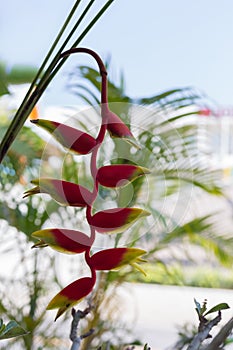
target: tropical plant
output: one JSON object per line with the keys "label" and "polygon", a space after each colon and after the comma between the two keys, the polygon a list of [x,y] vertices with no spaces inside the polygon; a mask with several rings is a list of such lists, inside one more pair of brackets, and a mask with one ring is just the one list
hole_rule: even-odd
{"label": "tropical plant", "polygon": [[[109,188],[122,188],[143,175],[150,173],[148,169],[132,164],[118,164],[98,167],[97,162],[98,151],[104,141],[106,130],[114,138],[125,141],[138,148],[136,141],[128,128],[115,113],[110,110],[108,105],[107,82],[107,72],[101,59],[94,51],[84,48],[75,48],[61,54],[61,58],[76,53],[86,53],[94,57],[98,64],[101,77],[101,124],[97,137],[94,138],[90,135],[82,131],[58,122],[41,119],[32,120],[37,126],[41,127],[54,136],[63,147],[79,155],[91,154],[90,165],[90,174],[92,178],[92,190],[75,183],[55,178],[41,178],[30,181],[37,186],[26,191],[24,198],[40,193],[48,194],[61,205],[82,208],[86,208],[86,220],[89,226],[90,235],[73,229],[55,228],[47,228],[36,231],[32,235],[40,240],[32,247],[39,248],[50,247],[60,252],[74,254],[84,253],[85,262],[91,271],[91,276],[79,278],[60,291],[48,304],[47,309],[58,309],[55,320],[85,297],[91,293],[96,283],[97,271],[109,271],[130,265],[142,271],[137,263],[145,261],[140,257],[147,252],[143,249],[132,247],[114,247],[93,253],[92,248],[95,243],[96,233],[106,234],[121,233],[130,227],[141,217],[150,215],[150,213],[140,208],[121,206],[103,210],[96,210],[94,204],[99,193],[100,185]],[[73,344],[72,348],[79,348],[80,339],[76,337],[71,337]],[[72,314],[75,319],[76,314],[73,310]]]}
{"label": "tropical plant", "polygon": [[[182,248],[190,236],[190,243],[208,245],[227,263],[230,259],[231,240],[226,247],[224,237],[218,236],[211,221],[213,217],[207,216],[178,223],[174,216],[172,223],[169,214],[159,210],[159,205],[164,191],[157,191],[153,184],[159,184],[158,187],[163,188],[162,175],[167,173],[168,185],[166,193],[172,201],[174,196],[181,188],[189,191],[189,186],[193,183],[202,190],[212,194],[221,193],[220,188],[214,182],[217,174],[206,169],[198,157],[196,146],[196,127],[192,125],[171,124],[181,119],[197,113],[202,98],[201,94],[196,94],[191,90],[181,89],[176,91],[168,92],[154,98],[158,106],[155,110],[140,106],[135,109],[135,104],[131,99],[129,104],[112,103],[111,107],[119,112],[123,111],[131,124],[135,117],[135,112],[146,113],[145,126],[142,132],[135,130],[143,150],[137,153],[132,152],[132,147],[126,143],[123,148],[116,139],[110,150],[108,140],[102,144],[103,149],[98,160],[99,165],[106,164],[109,155],[112,165],[128,164],[132,160],[136,166],[151,168],[152,172],[149,177],[150,189],[147,207],[152,212],[157,224],[156,231],[153,226],[145,227],[141,223],[128,232],[127,239],[122,243],[131,247],[136,243],[150,251],[150,260],[158,264],[162,264],[169,274],[169,263],[175,259],[167,260],[169,246],[172,250],[175,245]],[[94,309],[88,320],[86,331],[94,326],[95,334],[83,340],[83,347],[89,347],[91,342],[95,345],[100,345],[106,337],[106,332],[115,328],[114,320],[111,321],[112,314],[117,311],[117,287],[123,283],[131,273],[126,269],[119,272],[100,272],[96,286],[96,291],[92,298]],[[15,172],[9,169],[11,162],[5,160],[2,165],[9,168],[1,173],[5,176],[2,183],[9,187],[9,172],[13,178],[13,183],[19,175],[24,184],[30,178],[35,177],[35,165],[41,169],[48,168],[49,153],[57,154],[56,147],[49,144],[40,161],[41,151],[45,145],[30,129],[24,129],[22,135],[24,147],[29,144],[28,152],[31,152],[21,173],[16,173],[19,164],[15,161]],[[28,234],[34,231],[40,231],[40,227],[46,223],[48,213],[55,215],[59,210],[60,214],[66,208],[59,208],[53,201],[46,202],[46,210],[41,218],[40,198],[31,198],[27,204],[32,223],[28,223],[28,215],[22,215],[22,202],[17,202],[16,209],[11,208],[11,203],[6,202],[1,206],[9,211],[7,217],[11,225],[17,227]],[[73,160],[70,153],[64,160],[62,172],[66,180],[92,185],[91,177],[83,157]],[[145,186],[141,177],[122,189],[118,188],[116,198],[112,201],[119,206],[126,204],[131,206],[137,201],[144,203]],[[87,132],[90,128],[86,121],[91,109],[78,114],[76,122]],[[104,200],[112,198],[113,191],[101,185],[105,181],[100,177],[100,197]],[[19,159],[19,150],[24,149],[15,143],[8,156],[16,152],[12,158]],[[110,240],[107,245],[113,244],[117,247],[122,241],[123,236],[118,234],[116,240]],[[76,209],[77,223],[73,222],[73,226],[80,226],[80,210]],[[114,339],[111,332],[111,341],[122,342],[124,335]],[[161,162],[159,152],[154,149],[159,146],[165,161]],[[66,218],[74,216],[74,212],[67,210]],[[189,167],[183,168],[186,163],[195,164],[194,169]],[[152,133],[158,130],[157,140],[153,140]],[[166,113],[170,121],[167,121],[162,112],[163,108]],[[179,173],[184,170],[184,175],[180,181]],[[32,333],[38,335],[38,329],[36,326]],[[162,258],[158,255],[164,251],[166,255]],[[154,125],[156,118],[160,118],[159,123]],[[159,172],[155,167],[159,162],[160,166]],[[176,168],[177,164],[182,166],[181,169]],[[10,197],[14,202],[14,193]],[[169,231],[169,222],[173,229]],[[179,132],[173,130],[174,125]],[[162,100],[167,96],[167,102]],[[27,169],[26,164],[32,164]],[[31,296],[38,294],[34,291]],[[22,319],[18,321],[22,326]],[[47,344],[51,344],[47,337]],[[31,225],[26,228],[22,225]],[[178,102],[182,101],[180,108]],[[177,147],[175,153],[174,143]],[[17,143],[21,139],[19,135]],[[142,152],[143,156],[137,156]],[[217,244],[221,241],[221,247]],[[141,230],[145,230],[141,235]],[[32,239],[29,235],[27,239]],[[35,219],[38,214],[39,218]],[[54,337],[50,335],[50,339]]]}
{"label": "tropical plant", "polygon": [[[27,289],[29,300],[21,301],[20,305],[14,300],[9,292],[9,286],[22,290],[22,278],[4,278],[6,288],[5,293],[1,289],[1,313],[9,318],[17,320],[22,327],[29,331],[29,335],[21,339],[26,349],[31,349],[35,339],[35,333],[45,347],[57,346],[58,337],[46,327],[42,330],[39,329],[44,319],[44,311],[38,307],[39,299],[51,286],[46,279],[41,277],[39,269],[41,263],[36,253],[29,269],[30,261],[25,252],[25,240],[18,238],[18,232],[25,232],[28,241],[32,239],[28,235],[32,229],[36,230],[48,220],[48,215],[40,200],[30,200],[23,204],[17,200],[16,194],[23,190],[23,185],[27,180],[27,176],[31,177],[37,171],[41,154],[41,147],[44,143],[35,136],[28,127],[21,130],[29,114],[35,111],[35,105],[52,78],[63,64],[66,58],[54,69],[57,63],[57,58],[79,28],[81,23],[88,13],[95,1],[90,1],[81,11],[75,23],[56,53],[55,50],[82,0],[77,0],[62,27],[37,73],[34,69],[26,69],[22,66],[15,66],[10,69],[3,63],[0,67],[0,96],[7,94],[11,91],[11,84],[32,83],[20,107],[9,125],[9,118],[4,118],[1,128],[1,143],[0,147],[1,171],[1,225],[4,231],[12,232],[13,227],[18,229],[14,238],[21,254],[20,263],[15,268],[15,274],[20,267],[25,266],[24,277],[24,285]],[[90,19],[85,28],[79,34],[71,46],[75,47],[85,36],[114,0],[110,0],[101,6],[94,17]],[[12,326],[15,326],[15,334],[19,334],[19,326],[12,321],[8,324],[1,323],[1,328],[7,330],[6,334],[12,333]],[[57,282],[53,258],[49,257],[42,262],[48,262],[48,267],[53,267],[54,271],[52,279]],[[10,239],[9,235],[3,238],[2,248],[6,252],[10,249],[9,244]],[[56,205],[47,203],[50,215],[58,211]],[[17,135],[18,137],[7,156],[5,155]],[[46,345],[46,337],[49,332],[50,343]],[[6,345],[8,349],[17,339],[13,339],[11,343]],[[68,211],[65,217],[69,217]],[[51,280],[48,273],[47,278]],[[26,265],[22,264],[27,260]],[[0,346],[3,350],[4,345]]]}
{"label": "tropical plant", "polygon": [[[52,254],[42,258],[37,254],[30,254],[30,247],[36,242],[31,236],[31,230],[37,230],[48,221],[49,217],[43,202],[39,197],[22,202],[22,194],[29,179],[39,171],[40,161],[45,144],[29,127],[23,127],[16,141],[0,166],[0,186],[1,190],[0,203],[1,253],[2,264],[5,268],[1,269],[0,308],[1,317],[6,321],[12,320],[6,324],[2,323],[2,339],[12,338],[8,341],[1,339],[1,349],[18,348],[21,344],[24,349],[36,348],[36,345],[48,348],[54,348],[63,342],[57,328],[48,327],[44,307],[44,299],[49,290],[58,285],[57,274],[58,262]],[[50,215],[57,214],[57,206],[51,201],[46,203]],[[6,129],[11,110],[1,123],[1,130]],[[54,150],[51,149],[50,157]],[[49,164],[49,156],[46,163]],[[65,214],[69,217],[69,211]],[[20,334],[25,336],[19,338]],[[12,256],[11,260],[8,255]]]}
{"label": "tropical plant", "polygon": [[[225,197],[221,185],[221,177],[219,172],[211,169],[208,163],[208,155],[197,148],[197,140],[199,113],[208,102],[208,98],[201,93],[192,88],[184,88],[168,91],[150,98],[133,99],[125,94],[124,89],[123,79],[120,79],[120,86],[109,80],[109,98],[111,109],[118,113],[125,122],[130,125],[142,147],[142,151],[133,154],[130,145],[122,147],[118,140],[114,140],[114,146],[109,150],[109,143],[103,144],[103,151],[99,160],[100,164],[106,164],[105,153],[110,160],[112,164],[127,164],[131,161],[140,166],[150,168],[151,172],[149,179],[149,197],[146,204],[147,208],[153,215],[154,221],[149,227],[143,222],[128,233],[127,239],[123,239],[123,243],[131,247],[138,244],[149,252],[147,256],[151,263],[159,265],[164,268],[164,274],[168,274],[177,284],[177,276],[172,273],[173,264],[179,261],[183,264],[193,261],[196,265],[195,254],[201,250],[210,253],[212,264],[217,263],[214,257],[221,263],[229,267],[232,260],[232,240],[230,233],[223,235],[218,223],[218,214],[208,211],[199,217],[192,213],[192,206],[191,195],[206,198]],[[95,308],[92,319],[90,316],[86,330],[94,327],[97,331],[97,335],[93,335],[84,340],[83,348],[89,348],[92,340],[96,346],[102,342],[96,343],[96,339],[100,339],[107,330],[113,326],[110,321],[111,317],[111,312],[105,317],[104,310],[108,309],[116,313],[112,296],[117,294],[117,287],[129,277],[129,271],[125,270],[117,274],[111,271],[107,273],[101,273],[98,282],[98,287],[93,297]],[[87,66],[80,66],[70,74],[68,87],[78,97],[98,109],[99,98],[98,97],[101,87],[97,72],[94,68]],[[116,201],[118,205],[126,204],[130,206],[137,201],[145,204],[145,184],[140,177],[128,186],[128,194],[126,189],[118,191]],[[78,114],[77,125],[90,129],[90,110]],[[109,194],[103,187],[100,192],[101,198],[108,198]],[[115,247],[122,243],[122,236],[118,235],[115,241]],[[209,260],[204,253],[202,262]],[[83,178],[88,178],[89,174],[84,172]],[[110,289],[111,299],[107,296]],[[175,210],[181,206],[181,212]],[[164,207],[165,200],[169,203]]]}
{"label": "tropical plant", "polygon": [[[74,151],[85,155],[90,152],[93,158],[91,172],[87,168],[84,161],[72,161],[72,155],[67,156],[62,170],[78,180],[79,185],[72,184],[72,191],[65,180],[51,180],[34,181],[35,188],[27,192],[26,196],[41,192],[49,194],[59,203],[88,209],[87,220],[90,227],[98,228],[102,231],[106,230],[104,210],[100,216],[90,215],[94,198],[97,211],[109,199],[113,207],[124,208],[123,213],[131,213],[130,209],[136,202],[150,211],[153,218],[144,222],[139,222],[124,235],[117,233],[116,238],[101,243],[101,248],[110,245],[114,247],[112,252],[119,252],[119,245],[124,245],[124,252],[133,251],[135,244],[140,245],[140,249],[149,251],[148,258],[155,263],[163,265],[166,273],[170,262],[174,261],[176,251],[183,251],[181,258],[188,260],[184,250],[194,246],[211,249],[220,260],[227,264],[232,258],[232,239],[224,237],[221,232],[215,231],[214,217],[208,214],[197,218],[193,215],[188,216],[184,215],[194,187],[198,189],[197,195],[204,193],[211,195],[222,195],[221,189],[213,180],[217,179],[216,172],[209,170],[207,159],[200,159],[197,147],[197,126],[189,120],[198,114],[204,101],[202,94],[191,88],[177,89],[148,98],[132,99],[125,94],[122,78],[119,87],[110,81],[109,86],[110,107],[115,114],[110,114],[107,124],[103,121],[97,141],[91,135],[87,114],[99,113],[98,96],[101,85],[98,72],[88,66],[80,68],[78,72],[84,80],[72,84],[73,91],[78,92],[85,101],[91,104],[92,108],[78,114],[77,124],[84,130],[78,133],[87,143],[83,149],[75,146]],[[75,250],[85,252],[87,264],[92,272],[92,277],[79,279],[78,286],[87,289],[69,299],[69,293],[76,284],[69,287],[57,295],[50,306],[60,308],[59,316],[82,297],[88,295],[95,283],[95,290],[92,296],[93,312],[87,321],[87,332],[93,327],[97,330],[83,341],[83,348],[101,344],[106,333],[111,327],[112,295],[116,295],[117,288],[132,271],[127,268],[118,272],[101,272],[95,282],[95,276],[98,265],[102,269],[106,250],[90,255],[90,245],[95,251],[94,240],[87,245],[77,242]],[[45,67],[66,27],[66,23],[41,67],[16,115],[3,138],[0,149],[2,160],[30,112],[61,66],[72,51],[62,52],[78,25],[75,25],[44,72]],[[69,243],[59,230],[40,230],[40,226],[47,223],[41,217],[40,202],[31,200],[32,207],[39,216],[38,220],[31,219],[30,231],[36,231],[35,236],[41,240],[34,245],[42,247],[49,245],[58,250],[67,249]],[[118,184],[119,176],[109,182],[109,174],[107,169],[134,169],[131,174],[124,175],[130,181],[132,173],[134,181],[116,190],[114,198],[112,188]],[[71,148],[67,142],[66,127],[41,120],[35,123],[54,133],[57,139],[66,147]],[[71,47],[78,45],[84,36],[112,1],[108,1]],[[135,172],[149,167],[151,172],[147,187],[142,176],[134,178]],[[128,138],[129,144],[124,144],[115,138],[112,144],[108,138],[102,139],[102,133],[107,128],[112,137]],[[133,141],[131,128],[143,150],[136,152],[132,145]],[[94,197],[88,186],[94,184],[99,190],[99,198]],[[78,209],[72,214],[81,226],[82,211]],[[56,206],[54,210],[49,208],[49,201],[46,212],[59,215],[62,211]],[[15,174],[8,165],[3,163],[3,174]],[[13,193],[7,205],[13,215],[17,206],[12,207]],[[97,160],[94,148],[98,149],[100,143],[103,151]],[[34,296],[38,294],[35,288],[32,293],[31,306],[35,312]],[[91,1],[79,18],[78,26],[91,5]],[[86,200],[81,199],[82,181],[87,185],[84,190]],[[106,170],[107,178],[102,174],[96,177],[98,169]],[[25,219],[24,210],[22,205],[18,217],[23,217],[23,226]],[[46,151],[40,164],[42,169],[47,160]],[[116,265],[104,266],[104,270],[110,270],[114,267],[118,267],[119,260]],[[77,1],[68,20],[69,21],[80,1]],[[68,190],[67,194],[59,191],[61,185]],[[78,203],[74,195],[73,190],[78,190]],[[85,244],[87,238],[79,232],[78,236],[84,239]],[[101,70],[101,76],[103,81],[106,73]],[[177,213],[180,204],[183,204],[182,211]],[[7,188],[8,176],[4,175]],[[102,103],[101,110],[107,112],[104,108]],[[107,184],[110,190],[103,188]],[[87,80],[92,85],[86,86]],[[36,263],[34,272],[39,267]],[[38,325],[33,317],[34,325]],[[37,331],[35,326],[31,332]],[[110,171],[111,178],[114,173]]]}
{"label": "tropical plant", "polygon": [[[227,234],[223,236],[217,223],[218,217],[215,213],[207,210],[201,218],[194,214],[188,213],[187,209],[192,191],[200,198],[218,198],[222,196],[224,202],[224,191],[221,185],[221,173],[211,167],[208,161],[208,153],[199,150],[198,141],[199,113],[208,102],[208,97],[192,88],[182,88],[168,91],[150,98],[131,98],[125,94],[123,81],[122,77],[120,85],[115,85],[110,79],[109,86],[109,101],[127,101],[123,104],[112,102],[111,108],[124,108],[121,117],[135,129],[139,143],[143,145],[143,150],[132,155],[130,145],[122,150],[116,141],[111,152],[112,163],[127,163],[130,158],[137,164],[151,168],[149,197],[147,205],[157,221],[154,249],[150,253],[155,253],[171,244],[185,240],[202,247],[210,249],[222,263],[229,264],[231,259],[231,253],[229,247],[232,243],[232,239]],[[69,77],[69,89],[84,100],[95,104],[98,100],[98,92],[100,88],[100,83],[97,77],[98,72],[87,66],[80,66]],[[134,200],[139,200],[143,187],[143,177],[133,182],[134,190]],[[182,213],[175,213],[176,203],[181,205]],[[165,197],[170,200],[168,206],[162,209]],[[85,119],[87,129],[89,120]],[[119,193],[118,201],[122,200]],[[183,213],[185,208],[187,215]],[[117,153],[118,159],[114,158]],[[104,158],[100,161],[105,162]]]}

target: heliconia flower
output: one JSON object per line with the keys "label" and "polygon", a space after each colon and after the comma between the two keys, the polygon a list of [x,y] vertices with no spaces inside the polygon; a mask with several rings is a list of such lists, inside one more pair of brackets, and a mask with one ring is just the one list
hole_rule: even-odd
{"label": "heliconia flower", "polygon": [[123,122],[116,114],[109,110],[108,109],[107,116],[107,129],[109,133],[112,138],[121,138],[128,142],[134,146],[139,149],[141,148],[140,146],[135,139],[133,135],[127,126]]}
{"label": "heliconia flower", "polygon": [[138,208],[114,208],[98,212],[91,217],[87,218],[90,225],[95,228],[98,232],[103,233],[118,233],[122,232],[131,226],[134,222],[140,218],[150,215],[148,211]]}
{"label": "heliconia flower", "polygon": [[57,309],[58,307],[58,311],[55,318],[55,321],[66,311],[78,303],[91,292],[95,284],[96,279],[94,275],[93,277],[84,277],[77,280],[73,282],[60,291],[50,302],[47,307],[47,310]]}
{"label": "heliconia flower", "polygon": [[51,134],[62,146],[77,154],[81,154],[83,155],[87,154],[92,151],[96,144],[96,140],[90,135],[84,132],[69,126],[53,121],[42,119],[38,119],[34,120],[31,120],[31,122],[41,127]]}
{"label": "heliconia flower", "polygon": [[44,193],[48,194],[56,201],[61,205],[66,206],[84,207],[92,201],[92,195],[90,191],[80,185],[62,180],[55,179],[49,178],[42,178],[36,179],[31,181],[31,183],[37,185],[37,186],[25,192],[24,198],[39,193]]}
{"label": "heliconia flower", "polygon": [[108,270],[117,269],[125,265],[130,265],[134,267],[140,271],[145,274],[144,270],[136,263],[141,262],[147,261],[141,258],[140,257],[146,253],[146,251],[138,248],[112,248],[97,252],[91,258],[91,266],[96,270]]}
{"label": "heliconia flower", "polygon": [[32,236],[40,240],[39,242],[33,245],[32,248],[42,248],[48,246],[55,250],[63,253],[72,254],[81,253],[87,250],[90,246],[90,241],[89,237],[82,232],[68,229],[49,228],[47,229],[39,230],[32,233]]}
{"label": "heliconia flower", "polygon": [[140,176],[142,176],[151,172],[146,168],[134,165],[122,164],[120,165],[112,165],[104,166],[98,169],[97,175],[97,179],[100,184],[106,187],[112,187],[110,188],[120,187],[125,185],[129,182],[133,181]]}

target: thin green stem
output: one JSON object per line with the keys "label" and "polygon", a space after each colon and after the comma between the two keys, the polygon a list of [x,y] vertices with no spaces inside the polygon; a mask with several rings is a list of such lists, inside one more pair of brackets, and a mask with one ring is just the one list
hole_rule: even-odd
{"label": "thin green stem", "polygon": [[[77,0],[74,5],[69,14],[57,36],[54,41],[51,47],[42,64],[39,70],[35,79],[38,79],[44,68],[49,60],[59,41],[65,31],[75,12],[81,2],[81,0]],[[69,34],[67,38],[65,41],[59,51],[62,51],[64,48],[67,42],[68,42],[67,39],[69,40],[70,39],[70,35]],[[74,33],[71,31],[72,34],[71,35]]]}
{"label": "thin green stem", "polygon": [[87,13],[93,4],[94,4],[95,0],[91,0],[86,7],[83,12],[80,16],[76,23],[73,27],[69,34],[62,45],[59,50],[59,54],[60,54],[68,43],[71,38],[84,18]]}
{"label": "thin green stem", "polygon": [[[23,126],[28,116],[43,93],[55,75],[59,70],[64,63],[68,57],[63,58],[59,63],[59,58],[61,51],[68,42],[82,20],[90,8],[94,1],[92,0],[87,6],[80,17],[78,21],[72,29],[70,33],[63,44],[46,71],[43,75],[37,87],[36,83],[43,69],[40,68],[30,88],[9,127],[0,145],[0,164],[19,132]],[[93,19],[86,27],[72,46],[73,47],[77,46],[104,13],[114,0],[109,0],[101,9]],[[42,65],[44,68],[60,38],[74,13],[81,0],[78,0],[75,4],[70,13],[66,21],[54,42],[57,43],[52,45],[53,49],[51,48]]]}
{"label": "thin green stem", "polygon": [[74,43],[72,46],[72,47],[76,47],[80,42],[86,35],[94,25],[104,13],[115,0],[108,0],[107,2],[97,14],[89,24],[79,37]]}
{"label": "thin green stem", "polygon": [[[64,46],[63,44],[61,48],[54,59],[50,65],[43,78],[43,83],[42,80],[38,86],[38,94],[37,92],[38,97],[35,103],[37,102],[51,81],[63,65],[67,59],[68,55],[63,58],[60,60],[61,49],[65,47]],[[83,31],[78,38],[74,43],[71,48],[75,48],[87,34],[112,3],[115,0],[109,0],[97,14],[89,24]],[[80,19],[84,19],[84,13],[86,14],[88,10],[92,4],[92,2],[91,2],[84,11],[82,15],[80,16],[79,23],[80,25]],[[75,29],[73,28],[71,32]]]}
{"label": "thin green stem", "polygon": [[[112,3],[115,0],[109,0],[97,14],[89,24],[83,31],[78,38],[74,43],[71,48],[75,48],[87,34],[90,30],[103,14]],[[45,82],[43,86],[43,90],[40,95],[41,96],[43,92],[47,87],[51,81],[63,65],[67,59],[69,57],[67,56],[63,58],[62,58],[60,62],[59,61],[59,57],[57,60],[57,64],[55,68],[51,73],[47,80]]]}
{"label": "thin green stem", "polygon": [[[0,162],[1,162],[9,148],[13,142],[23,125],[34,106],[37,101],[33,104],[33,103],[27,107],[28,101],[35,87],[37,82],[45,67],[53,53],[59,41],[67,27],[75,12],[81,1],[82,0],[77,0],[74,5],[66,19],[62,27],[54,41],[45,58],[34,79],[31,84],[27,93],[21,104],[4,137],[0,146]],[[63,50],[64,46],[62,46],[59,53]]]}
{"label": "thin green stem", "polygon": [[[60,55],[65,47],[66,46],[73,35],[78,28],[85,16],[93,4],[95,0],[91,0],[84,10],[75,24],[68,35],[55,56],[47,69],[38,86],[39,92],[41,89],[41,85],[43,88],[44,84],[42,83],[47,80],[50,74],[53,70],[59,61],[60,59]],[[61,36],[59,33],[59,39],[57,38],[56,43],[58,43],[58,42],[60,38],[67,26],[72,17],[75,10],[81,1],[82,0],[78,0],[77,4],[76,2],[76,7],[74,6],[71,12],[68,17],[69,17],[69,21],[68,22],[66,21],[63,27],[65,29],[61,30]],[[49,50],[51,51],[50,57],[51,55],[53,50]],[[55,48],[56,44],[52,46]],[[42,92],[44,91],[42,88]],[[40,98],[41,94],[39,94]]]}
{"label": "thin green stem", "polygon": [[[54,41],[46,56],[39,69],[22,103],[18,110],[20,113],[20,109],[27,100],[28,98],[31,94],[40,76],[49,60],[53,53],[59,41],[66,29],[75,12],[81,1],[82,0],[77,0],[66,19],[62,27]],[[63,45],[60,50],[61,53],[62,51],[65,46]]]}

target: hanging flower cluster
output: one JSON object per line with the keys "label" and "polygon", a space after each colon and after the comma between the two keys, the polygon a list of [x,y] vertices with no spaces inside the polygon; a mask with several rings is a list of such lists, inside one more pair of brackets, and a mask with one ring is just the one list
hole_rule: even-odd
{"label": "hanging flower cluster", "polygon": [[30,120],[35,124],[50,133],[62,146],[76,154],[85,155],[91,153],[90,167],[94,185],[92,191],[78,184],[51,178],[41,178],[30,181],[36,186],[26,191],[24,197],[40,193],[47,193],[62,206],[71,206],[85,208],[87,222],[90,227],[90,235],[76,230],[56,228],[50,228],[37,231],[31,235],[39,240],[33,247],[41,248],[48,246],[60,252],[74,254],[84,253],[85,260],[90,269],[91,276],[78,279],[59,292],[48,304],[47,309],[58,309],[55,320],[67,310],[79,302],[91,292],[96,282],[96,271],[118,269],[125,265],[130,265],[142,271],[138,263],[145,261],[140,257],[146,253],[143,249],[126,247],[106,249],[92,255],[91,248],[95,240],[96,232],[103,234],[109,234],[123,232],[140,218],[151,214],[140,208],[114,208],[93,213],[93,204],[98,194],[99,185],[111,188],[121,187],[141,176],[149,173],[149,169],[134,165],[108,165],[97,168],[97,155],[107,130],[111,137],[125,140],[138,147],[137,143],[128,127],[122,122],[120,118],[109,109],[107,95],[107,72],[101,59],[94,51],[84,48],[75,48],[62,53],[61,58],[71,54],[81,52],[89,54],[94,57],[98,64],[101,76],[101,114],[102,120],[99,132],[96,138],[82,131],[54,121],[39,119]]}

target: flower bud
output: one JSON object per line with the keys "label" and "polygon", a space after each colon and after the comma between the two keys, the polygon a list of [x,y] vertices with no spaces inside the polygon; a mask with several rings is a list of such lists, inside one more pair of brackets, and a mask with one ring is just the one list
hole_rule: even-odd
{"label": "flower bud", "polygon": [[73,282],[59,292],[50,302],[47,307],[47,310],[55,309],[59,308],[57,314],[55,318],[55,321],[66,311],[78,303],[86,296],[91,292],[94,286],[95,282],[95,276],[93,277],[84,277]]}
{"label": "flower bud", "polygon": [[91,203],[92,199],[92,195],[90,191],[80,185],[62,180],[55,179],[49,178],[42,178],[36,179],[31,181],[31,183],[37,185],[37,186],[25,192],[24,197],[25,198],[34,194],[40,193],[44,193],[48,194],[57,202],[61,205],[66,206],[85,207],[86,205]]}
{"label": "flower bud", "polygon": [[104,250],[98,252],[91,257],[91,264],[95,270],[108,270],[117,269],[125,265],[131,265],[136,267],[137,266],[137,262],[144,262],[146,261],[140,258],[140,257],[145,254],[146,254],[146,251],[138,248],[111,248],[109,249]]}
{"label": "flower bud", "polygon": [[150,215],[148,211],[138,208],[114,208],[98,212],[88,219],[89,224],[95,228],[98,232],[103,233],[118,233],[122,232],[131,226],[136,221],[140,218]]}
{"label": "flower bud", "polygon": [[66,229],[51,228],[47,229],[36,231],[31,235],[39,240],[39,242],[33,245],[32,248],[42,248],[46,246],[50,246],[53,249],[60,252],[70,254],[74,254],[81,253],[87,250],[90,246],[90,240],[88,236],[83,233],[79,231],[72,230]]}
{"label": "flower bud", "polygon": [[53,121],[42,119],[38,119],[34,120],[31,120],[31,122],[41,127],[51,134],[62,146],[77,154],[81,154],[83,155],[87,154],[92,151],[96,144],[96,140],[88,134],[84,132],[69,126]]}
{"label": "flower bud", "polygon": [[121,165],[112,165],[104,166],[98,169],[97,175],[97,179],[98,181],[102,186],[114,188],[117,187],[121,187],[125,185],[129,182],[133,181],[137,178],[146,174],[148,174],[151,172],[149,170],[143,167],[138,166],[134,165],[123,164]]}
{"label": "flower bud", "polygon": [[110,134],[111,137],[114,138],[121,138],[123,139],[134,146],[135,147],[139,149],[141,148],[140,146],[135,139],[133,135],[129,129],[117,115],[109,110],[107,116],[107,129]]}

